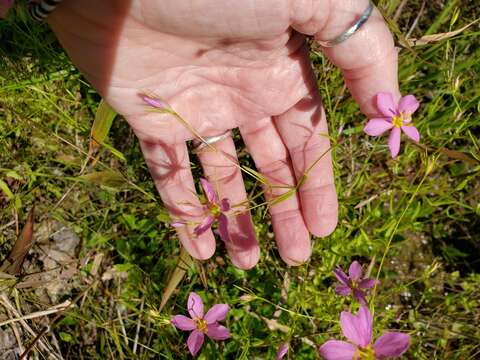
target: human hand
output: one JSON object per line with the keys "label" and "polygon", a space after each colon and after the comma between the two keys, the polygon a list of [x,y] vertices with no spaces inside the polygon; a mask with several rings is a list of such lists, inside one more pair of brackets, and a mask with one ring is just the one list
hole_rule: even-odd
{"label": "human hand", "polygon": [[[306,261],[311,253],[310,233],[321,237],[332,233],[337,223],[337,205],[325,115],[309,60],[304,35],[312,35],[318,40],[332,39],[346,30],[368,6],[368,0],[291,0],[237,1],[203,0],[190,1],[154,0],[64,0],[47,20],[76,65],[110,105],[126,118],[138,137],[147,163],[163,202],[174,219],[199,223],[203,217],[203,209],[196,195],[186,141],[195,138],[194,134],[173,116],[147,111],[139,93],[152,92],[164,100],[203,137],[214,136],[237,127],[258,169],[274,187],[265,195],[270,201],[293,187],[311,165],[319,159],[298,191],[291,197],[270,207],[273,228],[281,257],[292,266]],[[371,118],[376,114],[374,95],[380,91],[391,92],[398,100],[397,56],[392,37],[378,11],[374,11],[366,24],[350,39],[324,51],[330,60],[341,69],[348,87],[364,113]],[[201,151],[199,156],[206,178],[217,187],[220,198],[228,197],[233,205],[244,203],[247,199],[240,169],[231,162],[237,162],[236,151],[231,136],[213,144],[218,151]],[[230,242],[225,243],[233,263],[240,268],[251,268],[259,260],[259,247],[248,208],[243,212],[236,211],[229,219]],[[196,237],[191,225],[176,229],[182,244],[191,255],[199,259],[211,258],[215,250],[215,240],[211,229]]]}

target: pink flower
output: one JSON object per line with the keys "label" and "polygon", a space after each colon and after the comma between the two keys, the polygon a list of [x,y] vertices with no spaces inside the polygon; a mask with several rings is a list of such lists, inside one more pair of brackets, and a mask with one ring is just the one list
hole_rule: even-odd
{"label": "pink flower", "polygon": [[343,335],[350,341],[329,340],[321,346],[319,350],[321,356],[328,360],[374,360],[401,356],[408,348],[410,344],[410,336],[406,334],[398,332],[386,332],[377,339],[372,346],[373,317],[367,306],[361,306],[356,316],[348,312],[342,312],[340,318],[340,323]]}
{"label": "pink flower", "polygon": [[370,278],[362,278],[362,265],[357,261],[353,261],[349,268],[349,275],[347,276],[339,266],[334,270],[334,274],[340,283],[341,284],[337,285],[335,290],[338,295],[348,296],[353,293],[354,297],[363,305],[366,305],[365,292],[362,290],[372,288],[377,284],[377,280]]}
{"label": "pink flower", "polygon": [[188,300],[188,311],[190,315],[190,318],[183,315],[176,315],[171,319],[171,323],[178,329],[186,331],[191,331],[187,341],[187,345],[191,354],[195,357],[203,344],[205,334],[213,340],[224,340],[230,337],[229,330],[217,322],[224,320],[230,307],[226,304],[217,304],[211,307],[205,315],[203,302],[199,295],[193,292],[190,292]]}
{"label": "pink flower", "polygon": [[279,360],[283,359],[284,356],[288,353],[288,349],[289,349],[288,343],[282,343],[279,348],[276,354],[275,360]]}
{"label": "pink flower", "polygon": [[401,98],[397,107],[394,103],[393,97],[391,93],[378,93],[376,97],[378,110],[386,117],[370,119],[364,128],[364,132],[372,136],[377,136],[381,135],[386,131],[391,129],[388,145],[393,159],[398,155],[400,148],[400,140],[402,131],[411,139],[417,143],[420,139],[420,135],[416,127],[411,123],[412,119],[411,116],[419,108],[419,103],[413,95],[408,95]]}
{"label": "pink flower", "polygon": [[6,15],[9,9],[10,9],[14,2],[14,0],[0,0],[0,18],[4,18]]}
{"label": "pink flower", "polygon": [[209,214],[203,221],[201,224],[195,227],[194,231],[196,235],[200,235],[206,231],[211,227],[215,220],[218,220],[218,230],[219,234],[223,241],[227,242],[229,240],[228,227],[228,219],[224,212],[229,211],[231,207],[228,199],[224,198],[220,201],[211,183],[206,180],[202,178],[200,181],[204,191],[207,198],[207,202],[206,207],[208,208]]}
{"label": "pink flower", "polygon": [[[224,198],[220,201],[211,183],[205,179],[201,178],[200,181],[205,194],[207,198],[207,203],[204,207],[208,210],[208,214],[200,224],[194,228],[194,232],[197,236],[203,233],[212,227],[213,223],[218,219],[218,233],[224,242],[228,242],[230,239],[228,231],[228,219],[225,213],[231,209],[229,198]],[[180,220],[172,222],[170,226],[177,228],[185,226],[186,222]]]}

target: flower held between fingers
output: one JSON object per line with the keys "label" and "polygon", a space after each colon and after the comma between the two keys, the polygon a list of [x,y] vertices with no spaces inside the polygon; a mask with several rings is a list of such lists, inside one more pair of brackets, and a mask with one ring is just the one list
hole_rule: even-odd
{"label": "flower held between fingers", "polygon": [[223,198],[220,202],[212,184],[207,180],[202,178],[200,181],[205,194],[207,198],[207,206],[209,213],[202,223],[196,227],[195,227],[194,231],[197,236],[208,230],[213,224],[215,220],[218,220],[218,230],[219,234],[223,241],[227,242],[229,240],[228,227],[228,217],[224,214],[231,209],[229,200],[227,198]]}
{"label": "flower held between fingers", "polygon": [[[207,198],[207,203],[204,207],[209,211],[201,223],[194,228],[194,234],[198,236],[210,229],[216,220],[218,221],[218,232],[221,238],[224,242],[228,242],[230,239],[228,231],[228,218],[226,214],[231,208],[229,198],[224,198],[220,201],[211,183],[205,179],[201,178],[200,181],[205,194]],[[180,221],[175,221],[170,224],[173,227],[178,228],[186,225],[186,222],[179,220]]]}
{"label": "flower held between fingers", "polygon": [[224,320],[230,307],[226,304],[217,304],[213,306],[204,315],[204,307],[203,302],[199,295],[193,292],[190,292],[188,300],[188,310],[190,317],[182,315],[176,315],[171,319],[171,323],[178,329],[186,331],[191,331],[187,341],[187,345],[191,354],[195,356],[203,345],[205,333],[210,338],[214,340],[224,340],[230,337],[229,330],[217,322]]}
{"label": "flower held between fingers", "polygon": [[372,136],[377,136],[381,135],[388,130],[391,130],[388,142],[388,145],[393,159],[398,155],[400,148],[401,133],[402,131],[411,139],[417,143],[420,139],[420,135],[417,129],[412,123],[412,114],[419,108],[419,103],[413,95],[407,95],[401,98],[397,106],[394,102],[392,93],[378,93],[376,97],[377,107],[384,117],[370,119],[364,128],[364,132]]}

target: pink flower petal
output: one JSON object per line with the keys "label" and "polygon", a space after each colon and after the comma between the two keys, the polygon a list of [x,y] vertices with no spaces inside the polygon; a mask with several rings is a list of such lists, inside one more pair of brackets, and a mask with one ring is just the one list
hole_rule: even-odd
{"label": "pink flower petal", "polygon": [[350,280],[340,267],[337,267],[337,268],[333,270],[334,274],[338,281],[347,286],[351,285],[350,284]]}
{"label": "pink flower petal", "polygon": [[392,128],[393,126],[392,122],[386,120],[381,118],[373,118],[375,119],[370,119],[366,125],[363,130],[367,135],[374,136],[378,136],[382,134],[386,131]]}
{"label": "pink flower petal", "polygon": [[204,307],[203,302],[200,296],[194,292],[190,292],[187,305],[188,311],[192,319],[202,319],[204,315]]}
{"label": "pink flower petal", "polygon": [[376,358],[381,359],[392,357],[398,357],[402,355],[408,348],[410,344],[410,337],[409,335],[397,332],[386,332],[381,336],[377,339],[373,346],[373,348],[375,351]]}
{"label": "pink flower petal", "polygon": [[364,289],[368,289],[372,288],[378,283],[380,282],[375,279],[368,278],[361,280],[358,285],[358,287]]}
{"label": "pink flower petal", "polygon": [[391,154],[392,158],[394,158],[398,155],[400,148],[400,136],[401,132],[400,128],[394,127],[391,132],[389,137],[388,144]]}
{"label": "pink flower petal", "polygon": [[216,203],[218,202],[218,198],[214,189],[213,185],[207,180],[203,178],[200,179],[201,184],[206,196],[209,203]]}
{"label": "pink flower petal", "polygon": [[409,113],[411,114],[415,112],[418,108],[420,104],[419,103],[415,97],[415,96],[411,95],[407,95],[403,97],[402,97],[399,102],[398,111],[404,113]]}
{"label": "pink flower petal", "polygon": [[208,215],[202,222],[202,223],[194,228],[194,232],[197,236],[203,233],[209,229],[210,229],[215,219],[212,215]]}
{"label": "pink flower petal", "polygon": [[339,284],[341,285],[337,285],[335,289],[336,294],[346,296],[351,294],[351,288],[347,285]]}
{"label": "pink flower petal", "polygon": [[356,347],[353,345],[347,342],[335,340],[330,340],[325,343],[319,348],[319,352],[322,357],[327,360],[352,360],[356,351]]}
{"label": "pink flower petal", "polygon": [[229,330],[225,327],[221,325],[217,324],[209,324],[211,325],[207,325],[207,329],[206,332],[209,337],[214,340],[224,340],[230,338],[230,334]]}
{"label": "pink flower petal", "polygon": [[177,328],[182,330],[189,331],[194,330],[196,327],[196,323],[192,319],[187,317],[183,315],[175,315],[171,320],[172,325],[173,325]]}
{"label": "pink flower petal", "polygon": [[411,125],[405,125],[401,127],[402,131],[411,139],[416,142],[419,142],[420,138],[420,134],[415,126]]}
{"label": "pink flower petal", "polygon": [[373,321],[373,317],[369,310],[366,306],[363,306],[362,305],[356,316],[348,312],[342,312],[340,318],[340,323],[342,330],[344,336],[351,342],[359,346],[364,348],[371,342],[372,336]]}
{"label": "pink flower petal", "polygon": [[227,198],[223,198],[225,199],[222,199],[220,205],[220,209],[222,212],[226,212],[230,210],[231,208],[229,200]]}
{"label": "pink flower petal", "polygon": [[187,225],[183,222],[178,221],[176,222],[172,222],[170,225],[175,228],[179,228],[184,226]]}
{"label": "pink flower petal", "polygon": [[229,310],[229,306],[226,304],[216,304],[209,309],[204,317],[204,319],[207,323],[208,324],[212,324],[218,321],[220,321],[224,320]]}
{"label": "pink flower petal", "polygon": [[276,354],[275,360],[281,360],[287,353],[289,348],[288,343],[282,343],[279,348]]}
{"label": "pink flower petal", "polygon": [[366,297],[364,291],[363,291],[359,289],[354,289],[353,294],[354,294],[354,298],[362,305],[367,305]]}
{"label": "pink flower petal", "polygon": [[226,215],[222,214],[220,214],[218,218],[218,232],[222,240],[226,243],[230,241],[230,236],[228,230],[228,219]]}
{"label": "pink flower petal", "polygon": [[196,356],[196,355],[201,348],[203,344],[204,340],[204,333],[200,331],[197,330],[193,330],[195,331],[192,331],[187,340],[187,344],[190,352],[192,356]]}
{"label": "pink flower petal", "polygon": [[357,261],[353,261],[350,266],[349,269],[349,277],[351,280],[356,282],[361,278],[362,274],[362,268],[361,264]]}
{"label": "pink flower petal", "polygon": [[162,100],[145,95],[143,95],[142,98],[144,102],[153,107],[159,109],[163,110],[169,108],[168,104]]}
{"label": "pink flower petal", "polygon": [[376,97],[378,110],[385,116],[389,118],[394,117],[397,113],[397,107],[394,102],[392,94],[387,92],[379,92]]}

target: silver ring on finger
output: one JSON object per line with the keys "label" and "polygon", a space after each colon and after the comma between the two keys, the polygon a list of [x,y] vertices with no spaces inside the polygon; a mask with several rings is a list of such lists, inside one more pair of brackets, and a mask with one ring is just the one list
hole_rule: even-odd
{"label": "silver ring on finger", "polygon": [[348,29],[345,32],[331,40],[326,40],[324,41],[320,40],[316,41],[323,47],[332,47],[341,43],[347,40],[355,34],[366,22],[369,18],[373,11],[374,5],[370,0],[369,5],[356,22]]}
{"label": "silver ring on finger", "polygon": [[204,136],[202,140],[194,140],[194,144],[195,142],[196,144],[192,150],[192,153],[196,154],[197,153],[206,147],[210,146],[219,141],[228,138],[230,135],[230,130],[225,131],[225,132],[218,135],[213,136],[209,137],[205,137]]}

